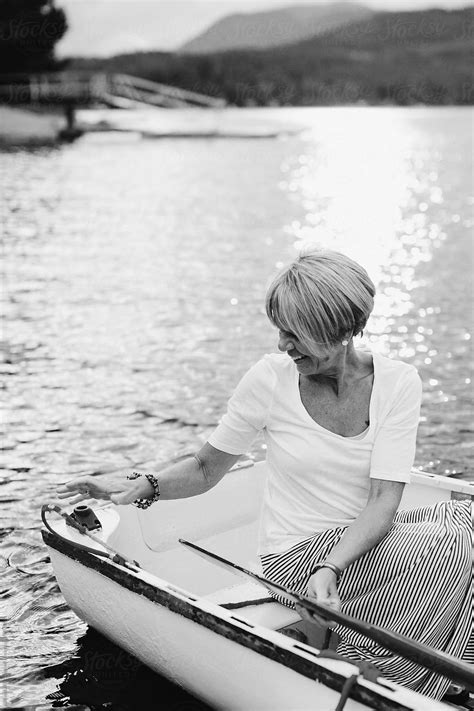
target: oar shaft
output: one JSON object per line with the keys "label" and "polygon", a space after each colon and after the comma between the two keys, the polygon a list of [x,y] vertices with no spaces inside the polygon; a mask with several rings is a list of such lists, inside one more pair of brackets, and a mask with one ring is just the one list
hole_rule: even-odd
{"label": "oar shaft", "polygon": [[[460,660],[451,657],[433,648],[429,648],[413,640],[405,639],[395,633],[370,625],[358,625],[346,620],[342,625],[362,634],[399,655],[429,669],[435,673],[446,676],[465,685],[470,690],[474,690],[474,670]],[[316,617],[307,604],[303,605],[311,617]]]}
{"label": "oar shaft", "polygon": [[438,674],[446,676],[455,681],[462,684],[470,691],[474,691],[474,670],[472,666],[463,661],[401,635],[357,619],[316,602],[302,595],[296,594],[284,586],[273,582],[260,575],[242,567],[181,538],[179,542],[209,560],[226,568],[232,572],[252,578],[272,591],[295,604],[303,606],[312,616],[318,616],[335,622],[351,629],[364,635],[390,650]]}
{"label": "oar shaft", "polygon": [[[313,615],[324,617],[364,635],[390,650],[441,675],[447,676],[465,685],[470,690],[474,690],[474,668],[463,661],[403,636],[397,633],[357,619],[313,601],[302,595],[296,595],[282,585],[284,594],[292,598],[292,602],[301,604]],[[260,579],[261,584],[275,585],[261,576],[256,575],[256,579]]]}

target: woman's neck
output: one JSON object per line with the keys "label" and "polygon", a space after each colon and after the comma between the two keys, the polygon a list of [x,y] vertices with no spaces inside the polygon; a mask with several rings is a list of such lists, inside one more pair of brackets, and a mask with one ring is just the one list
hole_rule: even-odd
{"label": "woman's neck", "polygon": [[335,393],[337,397],[341,397],[350,389],[354,382],[369,376],[373,373],[372,359],[370,355],[357,352],[351,339],[348,344],[341,352],[334,362],[328,365],[327,371],[311,375],[300,377],[306,377],[312,382],[331,389]]}

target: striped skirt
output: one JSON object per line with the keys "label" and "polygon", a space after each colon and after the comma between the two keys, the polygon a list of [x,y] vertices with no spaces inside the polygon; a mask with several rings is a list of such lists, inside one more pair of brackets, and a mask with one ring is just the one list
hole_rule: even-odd
{"label": "striped skirt", "polygon": [[[372,624],[380,626],[474,664],[473,593],[472,545],[473,541],[473,506],[470,500],[452,500],[396,513],[392,526],[380,543],[344,570],[338,586],[342,612]],[[337,652],[354,661],[366,660],[374,664],[386,678],[434,699],[441,699],[450,685],[449,680],[395,654],[360,634],[338,625],[334,629],[339,637]],[[306,594],[310,570],[316,563],[324,560],[341,538],[347,528],[339,527],[324,531],[304,540],[283,553],[263,555],[261,559],[264,575],[271,580],[284,585],[301,594]]]}

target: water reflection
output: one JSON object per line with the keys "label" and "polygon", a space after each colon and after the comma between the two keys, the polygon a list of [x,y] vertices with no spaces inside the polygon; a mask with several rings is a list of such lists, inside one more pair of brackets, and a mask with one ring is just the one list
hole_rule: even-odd
{"label": "water reflection", "polygon": [[345,125],[333,120],[331,111],[322,112],[314,129],[306,133],[305,151],[292,157],[281,167],[286,176],[279,186],[306,210],[302,219],[293,221],[287,228],[289,235],[296,238],[292,245],[297,249],[311,242],[329,245],[352,256],[365,266],[379,287],[371,329],[378,335],[387,333],[390,319],[406,316],[412,307],[410,292],[421,286],[417,270],[419,263],[431,261],[433,252],[446,237],[446,212],[443,207],[443,187],[438,183],[442,154],[437,148],[433,150],[433,136],[410,112],[392,111],[389,122],[381,119],[381,111],[360,112],[356,109],[346,109]]}
{"label": "water reflection", "polygon": [[[422,109],[277,110],[312,126],[303,136],[274,141],[111,141],[87,140],[55,150],[15,151],[1,155],[5,201],[4,286],[0,298],[3,320],[3,388],[0,506],[2,612],[8,655],[6,706],[33,703],[45,698],[61,703],[60,679],[82,678],[69,664],[91,650],[85,626],[65,606],[40,540],[39,504],[51,497],[58,483],[83,473],[118,473],[179,457],[196,450],[212,431],[238,378],[263,352],[276,351],[275,335],[264,314],[263,298],[270,275],[307,239],[340,249],[364,264],[378,284],[377,306],[364,338],[374,347],[417,365],[424,382],[424,398],[416,463],[436,472],[472,476],[471,317],[466,297],[471,292],[471,226],[470,109]],[[258,439],[248,455],[260,460],[265,454]],[[92,703],[92,696],[74,697],[74,703]]]}
{"label": "water reflection", "polygon": [[151,698],[159,707],[166,698],[166,708],[172,711],[207,711],[209,707],[164,679],[156,675],[134,657],[118,647],[90,627],[78,640],[76,654],[64,664],[54,665],[47,670],[46,676],[53,678],[59,676],[63,678],[57,690],[47,695],[47,699],[53,701],[55,707],[76,708],[78,704],[86,704],[85,709],[113,709],[117,711],[132,711],[149,708]]}
{"label": "water reflection", "polygon": [[[448,109],[437,125],[432,115],[424,120],[418,112],[390,111],[390,122],[381,120],[381,111],[365,112],[346,110],[347,123],[341,126],[329,111],[321,113],[313,130],[307,132],[304,150],[285,161],[281,169],[285,176],[279,187],[292,199],[302,206],[302,217],[289,223],[286,228],[295,249],[313,243],[327,245],[351,255],[366,266],[378,286],[374,312],[365,335],[372,348],[413,363],[424,379],[424,400],[417,459],[424,466],[442,474],[472,474],[472,390],[466,389],[471,383],[472,353],[470,345],[473,306],[466,302],[465,295],[472,292],[472,250],[469,234],[472,224],[471,163],[461,158],[469,149],[471,139],[460,134],[448,145],[445,123],[455,115]],[[462,120],[469,121],[469,113],[465,112]]]}

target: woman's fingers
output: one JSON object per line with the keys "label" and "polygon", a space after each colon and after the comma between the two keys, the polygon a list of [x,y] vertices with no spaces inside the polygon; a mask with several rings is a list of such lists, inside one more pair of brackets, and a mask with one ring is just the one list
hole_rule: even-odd
{"label": "woman's fingers", "polygon": [[58,494],[63,498],[74,494],[78,492],[84,493],[88,493],[90,489],[94,484],[89,477],[80,477],[80,478],[66,482],[62,484],[58,487]]}
{"label": "woman's fingers", "polygon": [[85,494],[78,494],[69,500],[69,504],[74,505],[82,501],[85,501],[91,498],[90,496],[86,496]]}
{"label": "woman's fingers", "polygon": [[315,601],[325,605],[337,611],[340,610],[341,604],[335,580],[331,575],[327,576],[325,571],[321,571],[321,573],[317,573],[310,577],[308,588],[308,596],[316,600]]}
{"label": "woman's fingers", "polygon": [[70,503],[76,503],[80,500],[93,498],[106,500],[110,499],[110,495],[106,488],[109,488],[105,482],[100,483],[90,476],[85,476],[65,483],[59,486],[57,492],[58,499],[68,499]]}
{"label": "woman's fingers", "polygon": [[333,609],[337,611],[340,611],[340,600],[335,598],[330,598],[324,603],[326,604]]}
{"label": "woman's fingers", "polygon": [[341,603],[339,594],[338,594],[337,590],[330,590],[327,599],[323,602],[336,611],[340,611],[341,607]]}
{"label": "woman's fingers", "polygon": [[70,504],[76,503],[80,500],[85,499],[98,498],[91,492],[76,491],[74,492],[70,492],[66,494],[57,494],[57,498],[61,500],[67,500],[67,503],[72,503]]}
{"label": "woman's fingers", "polygon": [[63,499],[68,499],[77,495],[78,493],[78,491],[69,491],[64,493],[60,493],[58,489],[58,495],[57,493],[58,498]]}
{"label": "woman's fingers", "polygon": [[65,483],[59,486],[57,490],[57,495],[59,499],[67,499],[68,503],[75,504],[83,500],[92,498],[106,500],[111,500],[114,504],[123,505],[133,503],[136,499],[148,496],[150,485],[146,479],[140,479],[112,484],[105,481],[99,482],[95,479],[91,477],[82,477]]}

